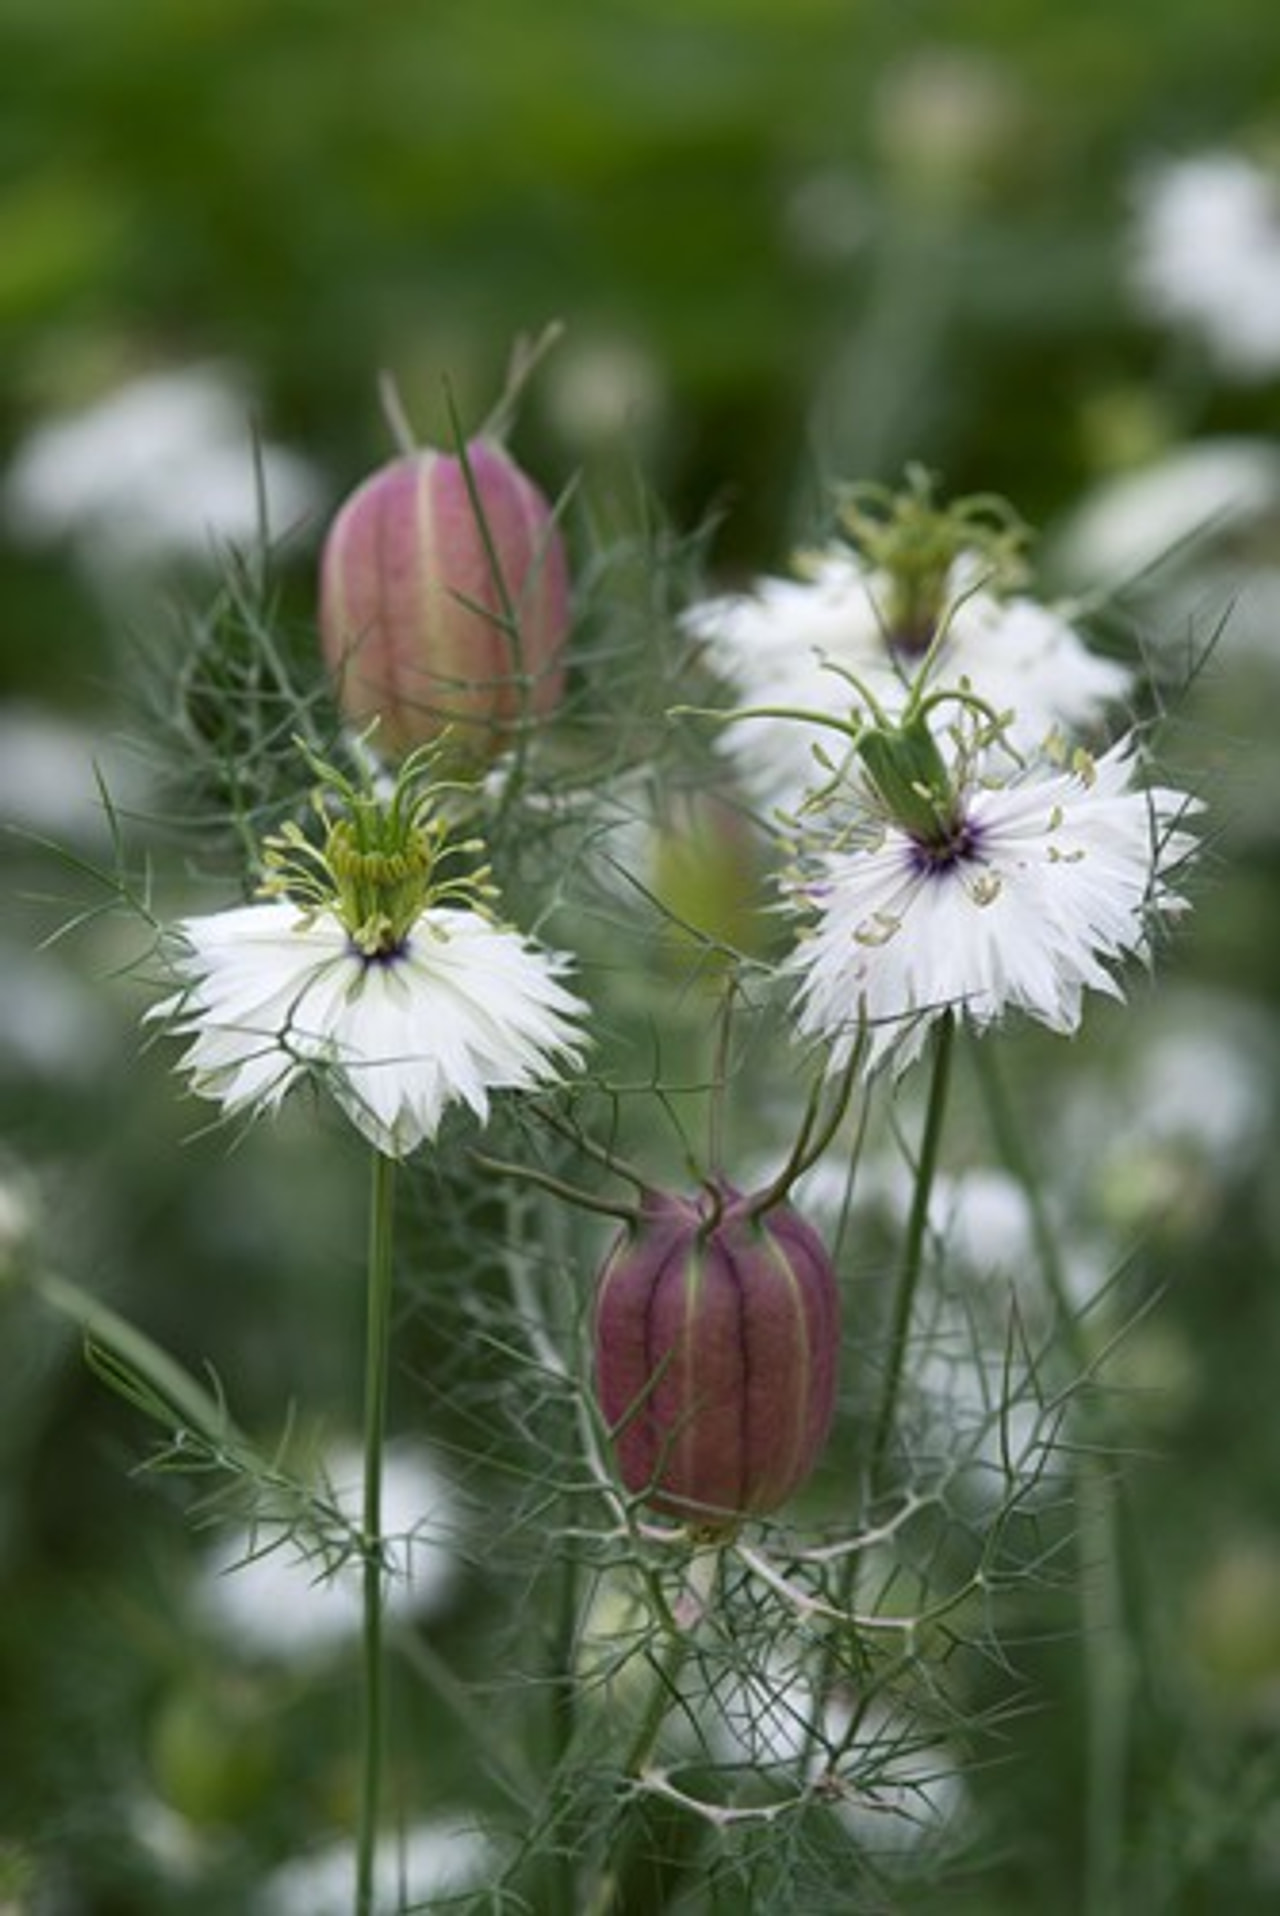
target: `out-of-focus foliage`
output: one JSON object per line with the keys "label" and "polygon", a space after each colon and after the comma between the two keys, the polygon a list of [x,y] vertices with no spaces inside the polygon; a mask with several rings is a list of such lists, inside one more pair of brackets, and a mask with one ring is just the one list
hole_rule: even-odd
{"label": "out-of-focus foliage", "polygon": [[775,540],[809,462],[806,433],[844,469],[893,473],[908,454],[942,464],[955,485],[1000,485],[1038,516],[1087,468],[1080,411],[1101,386],[1142,372],[1153,347],[1124,316],[1113,269],[1125,174],[1147,154],[1266,125],[1275,25],[1264,0],[1122,12],[1093,2],[1061,14],[1041,4],[894,7],[847,0],[714,0],[428,6],[391,0],[368,12],[328,3],[201,5],[11,0],[0,29],[7,92],[0,135],[8,185],[0,218],[0,317],[6,349],[0,418],[10,433],[155,358],[239,358],[261,382],[265,424],[303,443],[341,485],[385,446],[370,391],[374,368],[394,368],[424,435],[446,431],[439,383],[448,376],[465,417],[484,405],[513,333],[563,318],[570,341],[528,430],[545,433],[552,478],[581,456],[593,349],[611,344],[643,365],[639,426],[651,428],[654,478],[682,516],[731,493],[733,549]]}

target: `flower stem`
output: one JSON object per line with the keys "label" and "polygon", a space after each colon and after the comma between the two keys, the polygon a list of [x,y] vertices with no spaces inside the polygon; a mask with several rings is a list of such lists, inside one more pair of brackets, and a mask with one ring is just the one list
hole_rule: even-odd
{"label": "flower stem", "polygon": [[377,1835],[384,1732],[382,1482],[385,1439],[393,1269],[394,1161],[377,1150],[373,1153],[369,1229],[364,1428],[363,1557],[363,1719],[355,1916],[373,1916]]}
{"label": "flower stem", "polygon": [[949,1086],[954,1034],[954,1019],[949,1012],[938,1023],[934,1052],[933,1072],[896,1294],[887,1363],[869,1457],[869,1481],[873,1497],[880,1490],[894,1425],[915,1296],[922,1267],[930,1197],[935,1174]]}

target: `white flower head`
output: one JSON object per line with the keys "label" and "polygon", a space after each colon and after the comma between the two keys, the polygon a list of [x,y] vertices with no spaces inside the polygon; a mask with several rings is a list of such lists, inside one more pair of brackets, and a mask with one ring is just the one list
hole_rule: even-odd
{"label": "white flower head", "polygon": [[[853,680],[890,716],[905,711],[922,678],[931,687],[966,687],[1004,717],[1007,739],[1019,749],[1036,749],[1053,730],[1088,727],[1130,688],[1128,668],[1092,653],[1064,614],[1015,589],[1023,573],[1016,549],[1024,534],[982,501],[959,501],[946,510],[935,507],[926,483],[917,476],[908,491],[866,510],[854,502],[845,515],[852,545],[832,544],[802,562],[803,577],[761,579],[750,593],[716,598],[688,609],[684,629],[706,644],[710,663],[744,704],[843,718],[856,700]],[[760,802],[793,806],[816,781],[815,749],[830,755],[831,733],[801,719],[758,717],[730,723],[722,739]]]}
{"label": "white flower head", "polygon": [[1280,182],[1244,154],[1219,151],[1196,154],[1152,168],[1137,186],[1131,276],[1137,300],[1151,316],[1199,335],[1220,374],[1242,382],[1270,378],[1280,371]]}
{"label": "white flower head", "polygon": [[460,1100],[485,1122],[492,1090],[530,1089],[553,1078],[559,1061],[574,1059],[582,1043],[574,1022],[586,1009],[560,980],[568,961],[493,920],[484,904],[491,889],[474,840],[454,841],[436,804],[441,788],[422,778],[428,752],[408,758],[389,797],[358,789],[323,765],[317,804],[325,841],[317,848],[295,824],[265,847],[267,901],[182,921],[178,966],[183,988],[150,1013],[192,1040],[183,1060],[197,1094],[219,1102],[228,1114],[272,1113],[301,1078],[318,1076],[359,1131],[384,1154],[400,1159],[434,1137],[447,1106]]}
{"label": "white flower head", "polygon": [[868,1071],[889,1060],[902,1070],[919,1054],[931,1024],[951,1012],[982,1032],[1014,1008],[1061,1034],[1077,1030],[1086,989],[1123,996],[1113,968],[1125,957],[1147,954],[1152,917],[1186,908],[1169,881],[1195,845],[1181,824],[1197,803],[1173,789],[1136,787],[1134,741],[1125,738],[1095,762],[1080,750],[1065,768],[1041,758],[1002,776],[993,770],[989,733],[961,721],[941,746],[919,711],[899,728],[873,727],[861,737],[858,764],[833,799],[845,809],[838,828],[802,849],[803,867],[789,891],[817,920],[790,962],[799,982],[798,1019],[801,1032],[829,1043],[833,1068],[842,1068],[860,1043]]}

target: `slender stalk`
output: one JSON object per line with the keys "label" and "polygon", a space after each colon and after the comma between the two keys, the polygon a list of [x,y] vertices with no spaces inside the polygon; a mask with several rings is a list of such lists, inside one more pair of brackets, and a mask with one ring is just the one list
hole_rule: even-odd
{"label": "slender stalk", "polygon": [[869,1457],[869,1479],[873,1496],[880,1488],[896,1415],[914,1302],[922,1265],[930,1196],[934,1179],[949,1088],[955,1021],[949,1012],[939,1022],[935,1041],[932,1077],[895,1300],[886,1368]]}
{"label": "slender stalk", "polygon": [[390,371],[384,369],[378,376],[379,396],[385,418],[400,455],[412,457],[419,451],[419,444],[411,426],[395,377]]}
{"label": "slender stalk", "polygon": [[355,1916],[373,1916],[377,1839],[384,1733],[382,1485],[387,1406],[393,1265],[394,1161],[377,1151],[373,1152],[369,1228],[364,1427],[363,1554],[363,1627],[362,1752]]}
{"label": "slender stalk", "polygon": [[511,1178],[517,1182],[546,1190],[564,1202],[592,1212],[615,1217],[632,1224],[638,1223],[641,1214],[638,1206],[592,1194],[534,1166],[494,1158],[474,1149],[470,1154],[472,1163],[479,1169],[495,1176]]}

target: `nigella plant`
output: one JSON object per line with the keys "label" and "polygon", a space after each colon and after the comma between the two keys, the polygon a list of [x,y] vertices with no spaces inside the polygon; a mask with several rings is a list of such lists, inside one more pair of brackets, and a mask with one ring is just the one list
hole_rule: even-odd
{"label": "nigella plant", "polygon": [[[1008,1694],[1004,1632],[1078,1547],[1081,1588],[1104,1566],[1119,1608],[1138,1604],[1118,1548],[1124,1512],[1093,1468],[1113,1434],[1090,1387],[1116,1320],[1104,1270],[1116,1247],[1061,1242],[1064,1217],[997,1063],[1006,1047],[1077,1035],[1187,910],[1198,802],[1154,768],[1149,738],[1108,723],[1138,683],[1130,664],[1093,653],[1077,611],[1035,597],[1018,516],[987,496],[940,505],[931,481],[841,494],[835,533],[787,579],[702,598],[657,634],[659,591],[585,607],[590,639],[572,652],[568,558],[572,529],[489,428],[444,451],[405,448],[350,495],[324,536],[311,675],[281,699],[282,653],[259,672],[267,615],[242,631],[232,674],[200,680],[228,768],[248,882],[160,927],[164,980],[145,1019],[240,1162],[289,1111],[288,1147],[367,1157],[370,1180],[362,1441],[316,1444],[316,1466],[291,1476],[233,1424],[227,1406],[120,1316],[49,1277],[42,1292],[88,1328],[99,1365],[170,1426],[168,1463],[249,1478],[249,1504],[198,1562],[190,1620],[224,1689],[216,1723],[239,1725],[241,1687],[278,1682],[288,1705],[358,1639],[359,1730],[313,1790],[294,1854],[269,1816],[244,1841],[254,1911],[469,1906],[575,1912],[881,1909],[898,1901],[898,1877],[980,1849],[983,1733]],[[688,700],[729,688],[714,739],[671,710],[676,657]],[[226,724],[217,689],[267,702]],[[240,1803],[221,1764],[219,1808]]]}
{"label": "nigella plant", "polygon": [[454,789],[431,777],[431,749],[407,757],[388,791],[315,760],[314,835],[295,822],[263,846],[261,901],[181,923],[174,960],[180,988],[150,1013],[190,1040],[184,1059],[194,1090],[231,1114],[273,1112],[293,1085],[307,1077],[327,1087],[353,1126],[373,1146],[365,1422],[364,1560],[365,1728],[356,1896],[357,1916],[371,1913],[377,1872],[383,1703],[381,1628],[384,1604],[382,1497],[393,1266],[393,1165],[435,1137],[447,1106],[464,1103],[483,1123],[492,1091],[542,1086],[580,1052],[583,1004],[561,983],[565,960],[542,950],[492,916],[493,888],[477,840],[456,835],[445,809]]}
{"label": "nigella plant", "polygon": [[[1126,734],[1099,756],[1056,739],[1041,752],[1020,752],[1010,740],[1010,721],[967,688],[930,690],[927,662],[916,675],[900,716],[889,717],[868,687],[849,674],[852,716],[826,721],[847,747],[839,766],[802,807],[785,894],[797,917],[797,941],[788,962],[797,1032],[816,1042],[832,1068],[907,1069],[935,1036],[929,1098],[917,1169],[917,1187],[893,1319],[886,1389],[873,1443],[878,1463],[889,1445],[924,1243],[925,1223],[949,1088],[954,1034],[965,1026],[981,1039],[1015,1011],[1064,1036],[1079,1030],[1086,991],[1122,998],[1119,970],[1127,960],[1150,958],[1155,927],[1187,909],[1182,877],[1197,845],[1188,825],[1200,808],[1194,796],[1142,777],[1137,740]],[[1045,1271],[1058,1308],[1069,1316],[1060,1263],[1050,1254]],[[993,1088],[996,1068],[984,1059],[981,1068]]]}

